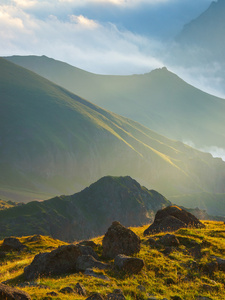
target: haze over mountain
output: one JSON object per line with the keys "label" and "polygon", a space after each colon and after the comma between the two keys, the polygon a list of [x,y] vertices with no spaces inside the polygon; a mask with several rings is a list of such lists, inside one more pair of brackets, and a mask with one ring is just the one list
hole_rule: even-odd
{"label": "haze over mountain", "polygon": [[128,175],[139,181],[143,185],[161,192],[166,196],[200,192],[225,193],[225,163],[220,159],[213,159],[210,154],[203,153],[181,143],[168,139],[133,121],[104,110],[43,78],[31,72],[4,59],[0,59],[0,143],[0,199],[6,198],[27,201],[34,199],[44,199],[61,194],[71,194],[80,190],[105,175]]}
{"label": "haze over mountain", "polygon": [[208,94],[201,91],[188,84],[165,68],[155,70],[149,73],[141,75],[119,76],[99,75],[87,72],[69,65],[65,63],[45,57],[29,56],[26,57],[15,56],[6,58],[15,63],[33,71],[78,95],[87,99],[104,108],[137,121],[151,129],[156,131],[165,136],[178,140],[193,143],[197,148],[202,148],[214,146],[225,149],[225,100]]}
{"label": "haze over mountain", "polygon": [[183,68],[183,74],[189,74],[189,78],[192,83],[197,82],[204,88],[204,87],[209,89],[216,94],[225,95],[225,42],[224,38],[225,34],[225,4],[224,0],[219,0],[217,1],[213,1],[209,7],[198,17],[185,25],[182,31],[178,35],[176,39],[176,44],[167,52],[169,52],[167,60],[168,65],[176,64],[177,68]]}

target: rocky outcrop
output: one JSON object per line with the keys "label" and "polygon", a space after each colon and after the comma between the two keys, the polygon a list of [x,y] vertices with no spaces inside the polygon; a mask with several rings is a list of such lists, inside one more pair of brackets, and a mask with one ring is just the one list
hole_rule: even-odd
{"label": "rocky outcrop", "polygon": [[81,252],[78,246],[74,245],[67,245],[65,246],[61,246],[51,252],[47,253],[41,253],[35,256],[31,264],[24,269],[24,274],[25,280],[32,280],[36,278],[41,275],[49,276],[50,275],[58,275],[77,271],[76,267],[77,257],[81,256]]}
{"label": "rocky outcrop", "polygon": [[108,230],[105,235],[102,242],[103,250],[103,256],[107,258],[115,258],[116,255],[120,254],[131,255],[139,252],[140,250],[140,243],[141,243],[140,239],[134,232],[120,224],[119,222],[115,221],[114,221],[110,227],[109,226]]}
{"label": "rocky outcrop", "polygon": [[144,235],[152,234],[153,233],[166,232],[170,232],[175,231],[181,228],[193,227],[197,228],[201,228],[205,227],[195,216],[185,210],[180,208],[177,206],[170,206],[158,211],[156,214],[155,219],[152,225],[151,225],[144,231]]}
{"label": "rocky outcrop", "polygon": [[80,249],[82,255],[90,255],[96,259],[97,260],[99,260],[99,258],[97,254],[93,249],[91,246],[86,246],[79,244],[77,244],[79,248],[79,251]]}
{"label": "rocky outcrop", "polygon": [[27,248],[19,241],[19,239],[12,237],[8,237],[10,238],[5,238],[2,244],[1,248],[2,250],[7,252],[8,251],[21,251]]}
{"label": "rocky outcrop", "polygon": [[120,254],[115,257],[114,263],[115,267],[121,270],[131,274],[135,274],[140,272],[144,266],[144,262],[142,259],[134,257],[130,257]]}
{"label": "rocky outcrop", "polygon": [[25,292],[0,283],[0,299],[3,300],[31,300],[31,297]]}

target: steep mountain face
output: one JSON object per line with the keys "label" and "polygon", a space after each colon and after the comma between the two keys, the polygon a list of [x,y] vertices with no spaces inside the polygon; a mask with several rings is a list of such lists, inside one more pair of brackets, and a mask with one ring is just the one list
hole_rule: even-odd
{"label": "steep mountain face", "polygon": [[108,176],[101,179],[89,187],[78,193],[71,196],[63,196],[40,202],[35,201],[24,205],[12,208],[0,213],[0,234],[1,238],[12,235],[17,235],[21,236],[26,235],[41,234],[50,235],[55,238],[59,238],[66,241],[73,241],[77,239],[84,239],[99,235],[104,234],[113,221],[117,220],[126,226],[139,226],[153,221],[156,211],[166,206],[170,205],[170,201],[154,190],[149,190],[128,176],[124,177],[112,177]]}
{"label": "steep mountain face", "polygon": [[33,199],[46,199],[61,194],[71,194],[82,189],[105,175],[122,176],[129,175],[148,187],[162,192],[166,197],[184,194],[192,194],[201,192],[220,193],[225,193],[225,163],[220,159],[213,159],[211,155],[196,150],[181,143],[166,138],[133,121],[104,110],[37,75],[6,60],[0,58],[0,199],[15,199],[25,201],[29,201]]}
{"label": "steep mountain face", "polygon": [[204,12],[196,19],[185,25],[181,33],[178,35],[177,40],[180,43],[189,47],[197,47],[203,50],[205,49],[205,54],[202,59],[210,58],[216,60],[220,59],[225,60],[225,42],[224,38],[225,32],[225,4],[224,0],[219,0],[216,2],[212,2],[208,9]]}
{"label": "steep mountain face", "polygon": [[7,59],[33,71],[50,80],[106,109],[137,121],[167,137],[182,141],[191,142],[197,147],[201,148],[205,146],[214,146],[225,148],[225,132],[224,134],[225,121],[224,117],[225,111],[225,103],[224,99],[217,98],[201,91],[186,83],[177,76],[169,71],[165,68],[159,69],[143,75],[121,76],[109,76],[92,74],[76,68],[64,63],[45,57],[38,57],[32,56],[24,57],[14,56]]}
{"label": "steep mountain face", "polygon": [[181,66],[187,70],[191,76],[201,83],[202,88],[210,88],[215,94],[225,95],[225,38],[224,40],[225,32],[225,4],[224,0],[219,0],[215,2],[212,2],[208,9],[201,14],[200,16],[191,22],[185,25],[181,33],[177,36],[175,45],[169,51],[168,59],[167,61],[173,65]]}

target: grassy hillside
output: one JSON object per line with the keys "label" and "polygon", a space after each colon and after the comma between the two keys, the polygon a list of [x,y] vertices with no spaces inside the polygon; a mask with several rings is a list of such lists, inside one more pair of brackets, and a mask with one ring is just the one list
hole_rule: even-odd
{"label": "grassy hillside", "polygon": [[167,197],[182,194],[197,193],[205,191],[212,193],[224,193],[225,163],[220,159],[213,159],[211,155],[200,152],[179,142],[168,139],[131,120],[122,117],[105,110],[77,96],[39,76],[4,59],[0,59],[0,158],[0,198],[24,200],[39,199],[46,199],[59,194],[71,194],[82,189],[103,176],[108,175],[118,176],[129,175],[147,187],[159,191]]}
{"label": "grassy hillside", "polygon": [[[25,282],[23,276],[23,269],[32,261],[34,256],[40,252],[48,252],[60,245],[66,244],[58,240],[54,240],[46,236],[42,236],[35,240],[30,237],[24,237],[20,238],[21,242],[29,248],[21,253],[7,253],[6,257],[1,259],[1,266],[0,281],[12,285],[29,293],[34,300],[49,299],[59,299],[63,300],[74,299],[85,299],[90,295],[96,292],[100,293],[104,296],[116,289],[121,289],[127,300],[135,299],[146,300],[153,296],[159,300],[165,298],[169,300],[176,299],[195,300],[199,297],[209,297],[204,299],[220,300],[224,298],[224,292],[225,274],[221,271],[217,271],[210,275],[204,271],[204,266],[211,261],[212,256],[225,257],[224,226],[223,222],[214,222],[204,221],[206,229],[181,229],[174,233],[181,244],[168,255],[163,254],[164,246],[154,247],[149,245],[147,241],[149,237],[144,237],[143,233],[147,226],[131,229],[139,235],[141,239],[141,251],[136,256],[145,260],[145,267],[139,274],[133,275],[129,275],[115,270],[101,271],[96,269],[95,271],[99,274],[108,276],[109,281],[87,276],[81,273],[67,274],[61,276],[43,277],[31,282]],[[87,296],[64,294],[59,292],[61,288],[68,287],[74,287],[77,282],[82,283],[87,292]],[[200,245],[201,251],[201,255],[198,257],[193,256],[192,248],[193,244]],[[101,259],[102,248],[101,243],[103,238],[99,237],[92,240],[99,244],[97,251]],[[157,239],[163,234],[151,235],[151,238]],[[145,291],[140,291],[138,286],[145,287]],[[47,294],[54,292],[58,295],[52,296]]]}
{"label": "grassy hillside", "polygon": [[224,132],[225,122],[224,116],[225,112],[225,103],[224,99],[217,98],[201,91],[188,84],[172,73],[165,68],[155,70],[147,74],[142,75],[122,76],[109,76],[92,74],[55,60],[45,57],[30,56],[26,57],[12,56],[7,59],[35,72],[48,79],[60,85],[74,93],[104,108],[137,121],[142,124],[166,136],[177,140],[193,142],[197,147],[214,146],[225,148],[225,136]]}

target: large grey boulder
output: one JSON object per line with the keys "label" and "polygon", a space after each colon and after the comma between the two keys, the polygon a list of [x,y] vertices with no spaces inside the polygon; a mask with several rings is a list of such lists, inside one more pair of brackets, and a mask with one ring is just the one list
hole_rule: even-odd
{"label": "large grey boulder", "polygon": [[64,245],[66,246],[61,246],[54,250],[48,253],[42,253],[35,256],[31,264],[24,269],[24,274],[25,280],[29,281],[34,279],[41,275],[49,276],[52,275],[58,275],[77,271],[76,266],[77,258],[81,255],[81,251],[77,245]]}
{"label": "large grey boulder", "polygon": [[178,207],[179,206],[174,206],[172,205],[158,211],[157,212],[155,216],[154,222],[144,231],[144,235],[145,235],[162,232],[170,232],[175,231],[181,228],[193,227],[198,228],[202,228],[206,226],[198,220],[195,216],[185,210]]}
{"label": "large grey boulder", "polygon": [[114,221],[110,227],[108,229],[103,239],[102,245],[103,247],[103,256],[110,259],[115,258],[116,255],[120,254],[131,255],[139,252],[140,250],[140,243],[141,243],[140,239],[134,232],[120,224],[119,222],[115,221]]}
{"label": "large grey boulder", "polygon": [[3,300],[31,300],[31,297],[25,292],[15,288],[5,285],[1,283],[0,284],[0,299]]}
{"label": "large grey boulder", "polygon": [[140,272],[144,266],[144,262],[142,259],[134,257],[131,257],[120,254],[115,257],[114,263],[115,267],[121,270],[131,274],[136,274]]}

